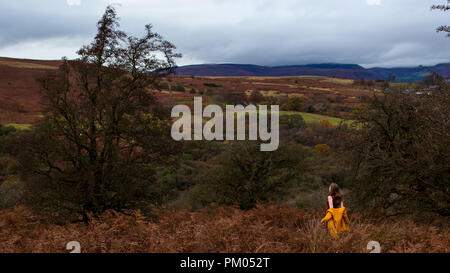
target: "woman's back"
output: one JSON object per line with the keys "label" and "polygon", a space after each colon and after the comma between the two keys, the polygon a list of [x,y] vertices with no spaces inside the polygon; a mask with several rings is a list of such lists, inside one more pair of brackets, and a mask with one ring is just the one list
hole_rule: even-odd
{"label": "woman's back", "polygon": [[343,207],[343,203],[342,198],[338,197],[334,197],[330,195],[331,196],[328,196],[327,204],[327,208],[338,208]]}

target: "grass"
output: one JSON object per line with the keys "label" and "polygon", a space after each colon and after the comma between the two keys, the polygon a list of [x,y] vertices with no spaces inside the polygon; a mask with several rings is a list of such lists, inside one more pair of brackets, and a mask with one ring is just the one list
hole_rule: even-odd
{"label": "grass", "polygon": [[327,78],[321,81],[325,82],[336,83],[336,84],[349,85],[353,84],[353,80],[351,79],[332,78]]}
{"label": "grass", "polygon": [[0,60],[0,65],[8,66],[18,68],[38,69],[55,70],[59,68],[56,66],[44,65],[33,63],[24,62],[10,61]]}
{"label": "grass", "polygon": [[17,130],[30,130],[32,125],[30,124],[22,124],[12,123],[8,123],[10,124],[6,124],[5,126],[9,126],[13,127]]}
{"label": "grass", "polygon": [[389,82],[390,86],[395,87],[402,87],[411,88],[415,88],[419,86],[419,83],[415,82]]}
{"label": "grass", "polygon": [[[340,118],[328,116],[317,114],[303,112],[289,111],[279,111],[280,116],[289,115],[301,115],[307,124],[310,124],[317,123],[324,120],[328,120],[332,125],[336,126],[340,124],[341,122],[346,123],[348,124],[352,122],[351,120],[345,120]],[[178,101],[177,104],[192,104],[195,102],[191,101]],[[203,103],[204,106],[210,105],[214,103],[211,102],[206,102],[208,103]]]}
{"label": "grass", "polygon": [[298,88],[305,89],[315,90],[322,91],[330,91],[333,89],[329,88],[316,87],[306,86],[298,86]]}
{"label": "grass", "polygon": [[346,123],[350,123],[353,121],[349,121],[342,119],[334,117],[316,114],[303,112],[287,111],[280,111],[280,116],[285,115],[301,115],[304,120],[308,124],[316,123],[324,120],[328,120],[331,124],[335,126],[340,124],[342,122]]}
{"label": "grass", "polygon": [[[280,116],[289,115],[301,115],[307,124],[310,124],[317,123],[324,120],[328,120],[332,125],[336,126],[340,124],[341,122],[345,123],[349,123],[353,122],[350,120],[346,120],[334,117],[316,114],[303,112],[289,111],[279,111]],[[270,110],[266,112],[270,113]]]}

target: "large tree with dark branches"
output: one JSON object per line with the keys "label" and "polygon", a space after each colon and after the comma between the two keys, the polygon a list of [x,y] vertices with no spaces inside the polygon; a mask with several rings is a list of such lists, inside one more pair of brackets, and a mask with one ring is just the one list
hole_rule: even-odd
{"label": "large tree with dark branches", "polygon": [[107,209],[121,209],[134,207],[142,200],[146,199],[146,188],[151,184],[154,166],[162,162],[165,155],[171,154],[170,122],[169,115],[163,114],[150,90],[156,88],[160,79],[170,73],[174,64],[174,59],[181,56],[173,51],[175,47],[152,30],[152,25],[145,25],[145,35],[141,38],[130,36],[118,29],[119,21],[114,8],[109,5],[97,26],[98,32],[91,44],[82,47],[78,52],[79,57],[74,60],[63,59],[62,65],[58,71],[40,80],[42,88],[45,108],[42,120],[36,125],[35,134],[29,138],[23,153],[22,163],[28,172],[28,184],[34,191],[32,201],[43,205],[44,209],[58,208],[58,210],[77,211],[85,216],[89,213],[99,213]]}

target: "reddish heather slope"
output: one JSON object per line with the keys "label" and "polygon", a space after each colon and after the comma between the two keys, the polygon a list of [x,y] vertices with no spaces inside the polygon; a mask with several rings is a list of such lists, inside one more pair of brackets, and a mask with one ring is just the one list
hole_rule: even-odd
{"label": "reddish heather slope", "polygon": [[49,71],[57,69],[60,62],[56,61],[29,60],[6,58],[0,57],[0,121],[2,124],[9,123],[31,123],[38,118],[41,111],[39,86],[37,79],[43,76]]}

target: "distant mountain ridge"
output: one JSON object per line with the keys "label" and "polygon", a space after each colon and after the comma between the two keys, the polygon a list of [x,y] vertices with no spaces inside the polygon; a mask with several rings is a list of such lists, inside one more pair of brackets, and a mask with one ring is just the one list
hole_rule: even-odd
{"label": "distant mountain ridge", "polygon": [[[429,74],[427,68],[421,67],[400,67],[388,68],[376,67],[367,69],[357,64],[322,63],[320,64],[290,65],[288,66],[263,66],[248,64],[205,64],[181,66],[175,68],[177,75],[202,76],[295,76],[301,76],[305,75],[318,76],[323,76],[354,79],[364,78],[368,80],[387,79],[395,75],[396,81],[404,82],[411,81],[419,81]],[[444,77],[450,77],[450,63],[443,63],[428,68],[434,71]]]}

